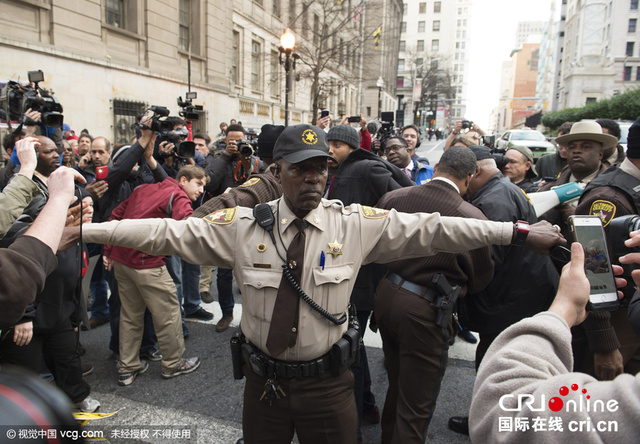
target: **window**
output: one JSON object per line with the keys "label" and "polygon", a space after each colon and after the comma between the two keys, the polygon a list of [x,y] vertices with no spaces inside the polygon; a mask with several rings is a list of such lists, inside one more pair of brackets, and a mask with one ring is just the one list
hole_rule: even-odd
{"label": "window", "polygon": [[430,69],[434,70],[438,69],[438,60],[436,59],[432,59],[430,62]]}
{"label": "window", "polygon": [[134,102],[123,100],[113,99],[114,127],[114,136],[113,140],[117,143],[129,144],[129,142],[135,135],[134,125],[137,121],[137,116],[138,116],[144,113],[147,106],[144,102]]}
{"label": "window", "polygon": [[405,51],[406,49],[406,41],[402,40],[401,39],[399,47],[399,51]]}
{"label": "window", "polygon": [[417,43],[417,51],[424,51],[424,40],[418,40]]}
{"label": "window", "polygon": [[236,85],[240,83],[239,78],[239,68],[238,70],[239,65],[240,55],[240,33],[237,31],[233,31],[232,54],[231,81]]}
{"label": "window", "polygon": [[638,0],[630,0],[630,9],[633,10],[637,10],[638,8]]}
{"label": "window", "polygon": [[340,38],[339,55],[339,63],[341,66],[344,62],[344,52],[345,48],[344,46],[344,42],[342,38]]}
{"label": "window", "polygon": [[439,49],[439,41],[438,39],[434,39],[433,41],[432,39],[431,50],[434,51],[438,51]]}
{"label": "window", "polygon": [[124,0],[106,0],[105,5],[105,22],[110,25],[120,28],[124,28]]}
{"label": "window", "polygon": [[405,68],[405,60],[403,59],[398,59],[398,70],[404,70]]}
{"label": "window", "polygon": [[433,21],[432,30],[435,31],[439,31],[440,29],[440,22],[439,20],[435,20]]}
{"label": "window", "polygon": [[423,58],[417,58],[416,61],[416,67],[417,69],[421,69],[423,64]]}
{"label": "window", "polygon": [[640,65],[637,69],[636,74],[636,81],[640,81]]}
{"label": "window", "polygon": [[422,2],[420,3],[419,4],[419,13],[421,14],[425,14],[426,12],[426,2]]}
{"label": "window", "polygon": [[262,8],[263,4],[263,0],[253,0],[253,2],[261,6]]}
{"label": "window", "polygon": [[456,42],[456,49],[459,49],[460,47],[460,42]]}
{"label": "window", "polygon": [[425,32],[425,21],[419,21],[418,24],[418,32]]}
{"label": "window", "polygon": [[629,19],[628,28],[628,32],[631,33],[636,33],[637,19],[633,18],[634,19]]}
{"label": "window", "polygon": [[631,78],[632,67],[628,67],[628,66],[624,68],[624,81],[629,81]]}
{"label": "window", "polygon": [[407,15],[408,10],[408,6],[407,3],[403,3],[403,15]]}
{"label": "window", "polygon": [[251,57],[251,88],[256,91],[261,91],[261,68],[260,64],[261,50],[261,43],[253,39],[251,47],[252,48]]}
{"label": "window", "polygon": [[626,49],[626,53],[625,51],[626,56],[631,57],[633,56],[634,48],[634,42],[627,42]]}
{"label": "window", "polygon": [[459,66],[460,65],[456,64],[454,66],[454,71],[458,71]]}
{"label": "window", "polygon": [[441,11],[441,1],[438,1],[434,2],[434,13],[440,13]]}
{"label": "window", "polygon": [[190,27],[189,29],[190,21],[190,4],[189,0],[179,0],[179,48],[186,51],[190,49]]}
{"label": "window", "polygon": [[289,18],[290,28],[292,31],[295,30],[296,11],[296,0],[289,0]]}
{"label": "window", "polygon": [[270,64],[271,75],[270,84],[270,92],[271,96],[278,96],[280,91],[280,76],[279,57],[279,53],[275,51],[271,51]]}
{"label": "window", "polygon": [[397,88],[403,88],[404,86],[404,77],[397,77]]}
{"label": "window", "polygon": [[407,26],[406,22],[402,22],[401,25],[401,33],[406,33]]}
{"label": "window", "polygon": [[319,45],[320,41],[320,31],[319,16],[316,14],[314,14],[313,33],[313,41],[315,45]]}
{"label": "window", "polygon": [[586,99],[586,103],[587,105],[590,104],[595,103],[597,99],[594,97],[587,97]]}
{"label": "window", "polygon": [[308,22],[308,11],[309,7],[308,3],[303,5],[302,20],[302,33],[303,37],[308,38],[309,25]]}
{"label": "window", "polygon": [[280,1],[281,0],[273,0],[272,10],[272,14],[277,17],[280,17],[281,12]]}
{"label": "window", "polygon": [[461,42],[461,49],[465,49],[465,42]]}

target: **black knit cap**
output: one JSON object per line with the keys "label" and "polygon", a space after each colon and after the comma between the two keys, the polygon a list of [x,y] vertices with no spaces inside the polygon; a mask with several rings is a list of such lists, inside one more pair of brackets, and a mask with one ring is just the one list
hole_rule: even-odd
{"label": "black knit cap", "polygon": [[637,119],[629,129],[627,139],[627,157],[634,159],[640,158],[640,116]]}
{"label": "black knit cap", "polygon": [[281,158],[292,164],[299,163],[314,157],[323,157],[334,160],[328,153],[329,149],[326,139],[326,135],[324,131],[315,126],[307,124],[301,124],[286,127],[276,141],[273,152],[273,160],[275,161]]}
{"label": "black knit cap", "polygon": [[261,131],[258,137],[258,150],[257,155],[262,158],[264,157],[269,158],[273,157],[273,151],[276,141],[285,128],[285,126],[279,125],[266,124],[262,126]]}
{"label": "black knit cap", "polygon": [[327,141],[339,141],[344,143],[350,146],[351,148],[356,149],[360,146],[360,141],[358,133],[356,129],[348,125],[336,125],[330,129],[327,135]]}
{"label": "black knit cap", "polygon": [[474,145],[473,145],[469,147],[476,156],[477,161],[478,161],[486,159],[493,158],[490,149],[484,146]]}

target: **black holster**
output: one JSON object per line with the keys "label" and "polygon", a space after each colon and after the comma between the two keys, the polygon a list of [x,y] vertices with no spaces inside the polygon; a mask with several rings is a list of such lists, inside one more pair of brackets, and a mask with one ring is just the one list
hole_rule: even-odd
{"label": "black holster", "polygon": [[237,332],[231,337],[230,342],[232,363],[233,369],[233,373],[234,379],[239,380],[244,379],[243,366],[244,361],[242,354],[242,345],[247,342],[242,332]]}

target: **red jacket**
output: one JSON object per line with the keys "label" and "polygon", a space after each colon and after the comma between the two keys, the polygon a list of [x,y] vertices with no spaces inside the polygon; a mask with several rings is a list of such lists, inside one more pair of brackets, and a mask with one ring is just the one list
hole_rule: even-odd
{"label": "red jacket", "polygon": [[365,128],[361,128],[360,133],[360,138],[361,140],[360,147],[368,151],[371,151],[371,145],[372,141],[371,136],[367,129]]}
{"label": "red jacket", "polygon": [[[177,221],[189,216],[193,213],[191,201],[185,192],[173,178],[169,177],[158,183],[141,185],[134,190],[130,197],[112,211],[109,221],[113,220],[159,218],[167,218],[167,207],[171,198],[172,208],[171,217]],[[134,249],[116,246],[104,245],[104,255],[131,268],[144,269],[159,268],[165,264],[163,256],[153,256]]]}

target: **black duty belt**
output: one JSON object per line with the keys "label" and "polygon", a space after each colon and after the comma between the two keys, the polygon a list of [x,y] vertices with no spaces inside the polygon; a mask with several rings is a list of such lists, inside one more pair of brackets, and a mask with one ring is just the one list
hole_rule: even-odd
{"label": "black duty belt", "polygon": [[437,299],[438,293],[437,291],[431,288],[420,285],[406,280],[397,274],[393,272],[389,272],[386,277],[390,281],[394,284],[399,286],[404,289],[432,303]]}
{"label": "black duty belt", "polygon": [[274,376],[278,378],[297,378],[321,376],[330,371],[331,367],[331,354],[328,353],[314,360],[301,362],[292,362],[276,360],[263,353],[251,343],[247,342],[242,346],[242,353],[244,361],[254,373],[260,376],[270,378]]}

